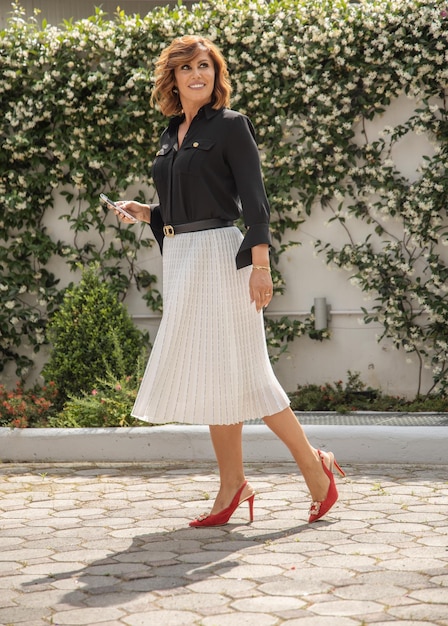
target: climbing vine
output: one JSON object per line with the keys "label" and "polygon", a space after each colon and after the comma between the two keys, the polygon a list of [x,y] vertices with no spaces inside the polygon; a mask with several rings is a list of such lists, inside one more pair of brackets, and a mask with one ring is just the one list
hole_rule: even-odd
{"label": "climbing vine", "polygon": [[[156,279],[141,262],[143,249],[154,245],[148,227],[123,227],[97,203],[101,190],[121,198],[131,186],[141,185],[140,198],[148,200],[150,164],[166,121],[149,105],[154,61],[169,40],[187,32],[200,32],[215,40],[227,58],[234,88],[232,106],[250,116],[257,130],[266,185],[272,209],[273,263],[293,244],[294,234],[313,211],[322,210],[330,227],[316,244],[317,250],[342,270],[375,301],[373,309],[365,310],[365,322],[381,322],[383,334],[433,372],[433,391],[447,390],[448,311],[444,246],[448,243],[445,202],[447,195],[447,135],[448,21],[446,3],[426,0],[364,0],[353,4],[342,0],[227,0],[159,9],[143,17],[122,12],[107,17],[99,8],[91,18],[55,27],[29,15],[16,3],[6,28],[0,34],[0,205],[0,368],[14,360],[19,375],[24,376],[45,340],[47,319],[59,305],[62,295],[56,261],[75,269],[79,263],[99,262],[104,277],[122,298],[134,282],[152,311],[162,310]],[[431,147],[412,180],[400,171],[394,160],[396,146],[411,134],[425,135]],[[312,316],[303,321],[267,320],[268,339],[274,359],[298,335],[314,333]],[[379,136],[373,129],[385,111],[404,93],[415,103],[412,114],[394,126],[384,126]],[[51,219],[57,193],[64,195],[67,208],[60,222],[65,237]],[[273,274],[277,294],[286,288],[277,268]],[[347,242],[337,247],[333,234],[342,230]]]}

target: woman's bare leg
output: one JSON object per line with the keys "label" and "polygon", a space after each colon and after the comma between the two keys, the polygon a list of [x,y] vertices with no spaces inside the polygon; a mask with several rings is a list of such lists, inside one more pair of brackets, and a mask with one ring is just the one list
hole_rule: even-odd
{"label": "woman's bare leg", "polygon": [[[308,487],[313,501],[322,501],[326,498],[330,482],[322,467],[322,463],[316,450],[310,444],[300,424],[292,410],[289,407],[279,413],[263,418],[265,423],[280,439],[289,449],[301,472]],[[210,514],[218,513],[228,506],[245,479],[242,449],[242,423],[231,425],[222,425],[209,427],[220,476],[220,488]],[[242,500],[253,492],[253,488],[248,484],[241,495]]]}
{"label": "woman's bare leg", "polygon": [[[212,509],[210,514],[216,514],[229,506],[234,496],[245,480],[243,463],[242,442],[242,423],[230,425],[213,425],[209,426],[211,438],[217,460],[220,477],[220,488]],[[253,488],[248,484],[243,491],[241,495],[241,500],[244,500],[249,494],[253,492]]]}
{"label": "woman's bare leg", "polygon": [[330,482],[323,469],[321,461],[316,450],[310,444],[304,432],[302,427],[292,410],[289,407],[284,410],[276,414],[263,418],[266,424],[281,440],[288,447],[302,474],[310,492],[313,501],[321,501],[325,499],[328,491]]}

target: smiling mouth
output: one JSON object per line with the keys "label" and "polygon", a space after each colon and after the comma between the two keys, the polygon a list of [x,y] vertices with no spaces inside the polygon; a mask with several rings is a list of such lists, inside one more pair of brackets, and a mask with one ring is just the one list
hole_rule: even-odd
{"label": "smiling mouth", "polygon": [[196,83],[198,84],[193,84],[189,86],[192,89],[198,89],[203,87],[206,85],[203,83]]}

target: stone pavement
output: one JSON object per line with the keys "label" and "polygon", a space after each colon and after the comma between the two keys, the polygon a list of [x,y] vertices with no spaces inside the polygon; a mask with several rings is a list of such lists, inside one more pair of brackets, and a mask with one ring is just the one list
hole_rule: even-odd
{"label": "stone pavement", "polygon": [[248,524],[248,505],[244,503],[226,527],[191,530],[186,522],[208,508],[218,485],[214,465],[154,464],[131,465],[89,464],[3,464],[0,468],[0,625],[5,626],[94,626],[278,626],[390,626],[448,626],[448,466],[386,465],[354,465],[346,467],[347,479],[339,479],[340,501],[325,519],[309,526],[306,521],[309,500],[304,482],[291,463],[276,464],[256,463],[247,465],[247,474],[257,491],[254,524]]}

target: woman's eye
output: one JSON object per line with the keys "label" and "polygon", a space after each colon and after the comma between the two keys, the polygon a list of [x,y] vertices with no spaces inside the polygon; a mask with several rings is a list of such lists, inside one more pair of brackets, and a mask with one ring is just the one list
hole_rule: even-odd
{"label": "woman's eye", "polygon": [[187,64],[181,66],[181,70],[186,70],[190,69],[190,66]]}

